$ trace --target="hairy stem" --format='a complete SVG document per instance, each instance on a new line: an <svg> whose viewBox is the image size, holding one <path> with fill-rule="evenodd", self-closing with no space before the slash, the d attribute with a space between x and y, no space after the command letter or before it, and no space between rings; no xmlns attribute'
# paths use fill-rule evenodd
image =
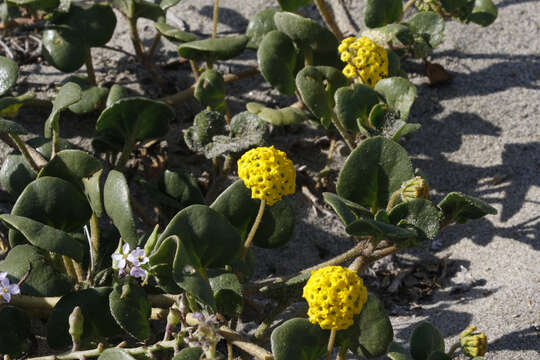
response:
<svg viewBox="0 0 540 360"><path fill-rule="evenodd" d="M452 345L447 354L450 359L456 351L457 350L459 349L461 345L460 342L457 342Z"/></svg>
<svg viewBox="0 0 540 360"><path fill-rule="evenodd" d="M27 146L17 134L11 133L10 132L9 137L13 142L17 148L21 153L30 166L37 172L41 171L39 166L38 166L29 152Z"/></svg>
<svg viewBox="0 0 540 360"><path fill-rule="evenodd" d="M243 248L241 257L243 261L244 260L248 250L262 219L264 213L266 202L263 198L260 203L260 205L256 218L245 242Z"/></svg>
<svg viewBox="0 0 540 360"><path fill-rule="evenodd" d="M354 140L347 132L333 111L332 114L332 122L340 134L351 151L353 151L355 147L354 144Z"/></svg>
<svg viewBox="0 0 540 360"><path fill-rule="evenodd" d="M333 14L324 0L314 0L315 3L322 17L325 22L330 28L338 40L339 42L344 38L342 33L337 23L336 22Z"/></svg>
<svg viewBox="0 0 540 360"><path fill-rule="evenodd" d="M400 195L400 190L398 189L392 194L387 205L386 210L387 214L393 208Z"/></svg>

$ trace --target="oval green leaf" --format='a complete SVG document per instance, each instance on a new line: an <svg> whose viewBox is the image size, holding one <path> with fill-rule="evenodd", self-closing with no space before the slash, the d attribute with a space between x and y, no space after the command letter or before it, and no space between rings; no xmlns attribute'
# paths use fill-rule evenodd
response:
<svg viewBox="0 0 540 360"><path fill-rule="evenodd" d="M339 88L335 93L335 112L338 119L348 131L358 132L361 125L364 129L368 127L368 117L372 107L379 103L379 99L376 92L371 87L361 84L354 84L352 88L346 87Z"/></svg>
<svg viewBox="0 0 540 360"><path fill-rule="evenodd" d="M339 46L337 39L331 31L314 20L289 12L279 12L274 15L274 21L278 30L284 33L296 43L301 48L309 46L315 51L327 51L334 50Z"/></svg>
<svg viewBox="0 0 540 360"><path fill-rule="evenodd" d="M42 42L43 46L42 51L43 58L51 65L63 72L73 72L79 69L85 62L87 53L87 49L77 36L70 31L64 30L49 29L42 32Z"/></svg>
<svg viewBox="0 0 540 360"><path fill-rule="evenodd" d="M374 28L382 26L398 21L402 15L403 9L403 2L400 0L367 0L364 9L364 21L367 27Z"/></svg>
<svg viewBox="0 0 540 360"><path fill-rule="evenodd" d="M128 283L124 284L116 284L109 296L109 303L111 314L120 326L133 337L141 341L149 339L151 332L149 320L151 313L151 305L144 290L140 286Z"/></svg>
<svg viewBox="0 0 540 360"><path fill-rule="evenodd" d="M247 46L248 48L257 49L259 46L264 36L268 33L276 29L274 18L275 13L280 10L273 8L268 8L258 12L254 17L252 17L247 27L246 34L249 38Z"/></svg>
<svg viewBox="0 0 540 360"><path fill-rule="evenodd" d="M37 174L27 162L21 154L8 154L5 159L0 170L0 184L4 190L8 192L14 198L18 197L25 187L36 178Z"/></svg>
<svg viewBox="0 0 540 360"><path fill-rule="evenodd" d="M322 330L318 325L311 324L308 319L300 318L294 318L288 320L279 326L275 328L271 335L271 347L275 360L290 360L294 359L311 360L315 360L325 353L327 343L330 332Z"/></svg>
<svg viewBox="0 0 540 360"><path fill-rule="evenodd" d="M240 35L238 36L220 38L212 38L189 42L181 44L178 50L180 56L191 60L212 62L216 60L227 60L235 57L241 54L244 50L249 39L246 35Z"/></svg>
<svg viewBox="0 0 540 360"><path fill-rule="evenodd" d="M417 231L420 240L432 240L438 233L441 214L433 204L428 200L418 198L411 201L403 202L392 208L388 215L391 223L394 224L398 224L403 220Z"/></svg>
<svg viewBox="0 0 540 360"><path fill-rule="evenodd" d="M410 350L412 357L416 360L428 360L430 355L435 352L444 352L444 339L438 329L428 322L421 322L413 331L410 338Z"/></svg>
<svg viewBox="0 0 540 360"><path fill-rule="evenodd" d="M295 90L295 83L294 72L297 60L297 52L291 39L282 32L274 30L266 34L260 44L257 53L258 62L261 73L265 79L273 87L285 95L289 96L293 94Z"/></svg>
<svg viewBox="0 0 540 360"><path fill-rule="evenodd" d="M410 110L417 96L417 88L409 81L401 77L393 77L389 78L383 79L376 84L374 90L383 96L390 107L393 111L398 112L401 120L406 122L410 112Z"/></svg>
<svg viewBox="0 0 540 360"><path fill-rule="evenodd" d="M103 194L104 200L104 208L107 214L111 219L116 228L118 229L123 240L129 244L132 249L136 247L138 239L134 218L132 213L129 187L125 177L120 171L112 170L109 173L105 182Z"/></svg>
<svg viewBox="0 0 540 360"><path fill-rule="evenodd" d="M18 77L18 67L16 63L12 60L4 56L0 56L0 96L7 92L16 82Z"/></svg>

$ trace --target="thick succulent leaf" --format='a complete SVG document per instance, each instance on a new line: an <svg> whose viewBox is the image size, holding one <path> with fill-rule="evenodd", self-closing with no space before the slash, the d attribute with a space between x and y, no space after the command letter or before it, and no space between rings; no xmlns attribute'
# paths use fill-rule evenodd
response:
<svg viewBox="0 0 540 360"><path fill-rule="evenodd" d="M123 240L129 244L131 248L136 248L138 238L136 231L135 222L131 208L130 191L125 176L120 171L112 170L109 173L105 182L103 194L104 200L104 208L107 214L111 219L116 228L118 229Z"/></svg>
<svg viewBox="0 0 540 360"><path fill-rule="evenodd" d="M63 72L73 72L79 69L85 62L88 51L87 47L72 31L56 29L48 29L43 31L42 38L42 53L44 60L57 69Z"/></svg>
<svg viewBox="0 0 540 360"><path fill-rule="evenodd" d="M295 82L294 73L297 61L297 52L291 39L282 32L275 30L266 34L260 43L257 53L257 57L260 71L264 78L273 87L285 95L291 96L295 90Z"/></svg>
<svg viewBox="0 0 540 360"><path fill-rule="evenodd" d="M419 240L432 240L437 234L439 229L440 213L436 207L428 200L418 198L411 201L403 202L392 208L388 215L391 223L394 224L398 224L404 220L406 221L407 227L412 227L418 234Z"/></svg>
<svg viewBox="0 0 540 360"><path fill-rule="evenodd" d="M174 199L177 200L181 207L185 207L194 204L204 204L204 198L196 181L190 173L183 169L178 168L173 170L166 169L160 182L160 188L168 195Z"/></svg>
<svg viewBox="0 0 540 360"><path fill-rule="evenodd" d="M313 2L313 0L278 0L278 2L281 8L286 11L294 12L300 8L301 7L309 4Z"/></svg>
<svg viewBox="0 0 540 360"><path fill-rule="evenodd" d="M251 198L251 192L244 184L242 180L238 180L227 188L214 202L210 207L225 216L229 221L240 233L244 241L255 220L260 204L260 200ZM253 240L254 245L265 248L274 248L279 247L285 244L293 238L296 219L291 202L286 197L279 202L272 206L265 209L261 222Z"/></svg>
<svg viewBox="0 0 540 360"><path fill-rule="evenodd" d="M228 317L233 317L241 314L243 306L243 299L242 286L237 276L231 272L227 272L220 270L208 272L210 286L211 286L216 304L218 312Z"/></svg>
<svg viewBox="0 0 540 360"><path fill-rule="evenodd" d="M423 36L427 36L427 40L430 46L433 48L437 47L443 41L445 25L444 20L439 14L429 11L424 12L420 12L414 15L407 23L412 31L418 35Z"/></svg>
<svg viewBox="0 0 540 360"><path fill-rule="evenodd" d="M257 49L266 34L276 29L274 18L275 13L280 10L273 8L268 8L260 11L253 17L251 19L246 30L246 34L249 38L247 46L248 48Z"/></svg>
<svg viewBox="0 0 540 360"><path fill-rule="evenodd" d="M52 252L71 257L79 263L83 262L84 256L88 249L80 242L67 233L63 231L26 217L14 215L2 214L0 219L5 225L20 232L31 244L42 249Z"/></svg>
<svg viewBox="0 0 540 360"><path fill-rule="evenodd" d="M428 322L420 322L413 331L410 338L410 351L414 360L428 360L430 355L435 352L444 352L444 339L438 329Z"/></svg>
<svg viewBox="0 0 540 360"><path fill-rule="evenodd" d="M235 57L241 54L244 50L249 39L247 36L243 35L219 38L212 38L189 42L182 44L178 50L180 56L191 60L212 62L216 60L227 60Z"/></svg>
<svg viewBox="0 0 540 360"><path fill-rule="evenodd" d="M380 94L385 98L387 103L393 111L399 113L400 119L405 122L406 122L415 99L417 95L416 87L406 79L399 77L393 77L380 80L375 86L374 90Z"/></svg>
<svg viewBox="0 0 540 360"><path fill-rule="evenodd" d="M0 56L0 96L7 92L16 82L18 77L18 67L16 63L12 60L4 56Z"/></svg>
<svg viewBox="0 0 540 360"><path fill-rule="evenodd" d="M382 26L398 21L402 15L403 9L403 4L401 0L367 0L364 9L364 21L367 27L374 28Z"/></svg>
<svg viewBox="0 0 540 360"><path fill-rule="evenodd" d="M437 206L442 210L444 218L444 223L448 224L453 222L464 223L470 220L478 219L489 214L493 215L497 214L497 210L485 202L477 198L473 197L457 192L451 192Z"/></svg>
<svg viewBox="0 0 540 360"><path fill-rule="evenodd" d="M339 46L337 39L331 31L314 20L289 12L279 12L274 15L274 21L278 30L284 33L294 41L301 48L308 46L312 48L315 51L327 51L334 50Z"/></svg>
<svg viewBox="0 0 540 360"><path fill-rule="evenodd" d="M63 231L68 232L79 230L83 225L87 223L91 215L91 209L84 195L77 187L62 179L53 177L41 177L30 183L24 190L13 207L11 214L29 218ZM10 230L9 238L12 245L23 243L25 242L20 233Z"/></svg>
<svg viewBox="0 0 540 360"><path fill-rule="evenodd" d="M379 103L379 99L376 92L369 86L361 84L354 84L352 88L346 87L339 88L335 93L335 111L338 119L346 129L353 132L358 132L360 129L359 125L367 129L368 125L368 117L372 107Z"/></svg>
<svg viewBox="0 0 540 360"><path fill-rule="evenodd" d="M395 342L391 342L388 348L388 351L386 355L392 360L413 360L410 355L408 351L404 347L399 344Z"/></svg>
<svg viewBox="0 0 540 360"><path fill-rule="evenodd" d="M39 173L39 177L49 176L63 179L84 190L84 185L82 181L85 178L90 177L98 171L103 169L101 162L86 152L84 151L74 149L70 150L63 150L57 153L55 157L46 164Z"/></svg>
<svg viewBox="0 0 540 360"><path fill-rule="evenodd" d="M204 106L208 106L214 109L223 104L225 97L226 86L223 77L220 72L212 69L208 69L202 73L197 82L194 93L194 97Z"/></svg>
<svg viewBox="0 0 540 360"><path fill-rule="evenodd" d="M315 360L325 353L326 346L329 336L329 332L321 329L318 325L309 323L309 320L302 318L294 318L288 320L279 326L275 328L271 335L271 347L275 360L290 360L294 359L309 360Z"/></svg>
<svg viewBox="0 0 540 360"><path fill-rule="evenodd" d="M296 86L304 103L321 122L324 127L328 128L331 124L333 113L333 109L335 104L334 97L336 90L347 85L348 81L344 75L340 71L335 68L326 66L306 66L296 75Z"/></svg>
<svg viewBox="0 0 540 360"><path fill-rule="evenodd" d="M356 220L358 216L366 217L370 218L373 214L369 210L358 204L346 199L341 197L336 194L328 192L323 193L323 197L326 203L331 206L336 213L340 218L344 225L348 225Z"/></svg>
<svg viewBox="0 0 540 360"><path fill-rule="evenodd" d="M35 94L31 91L18 96L12 97L4 97L0 99L0 117L15 118L18 114L20 108L27 102L35 98Z"/></svg>
<svg viewBox="0 0 540 360"><path fill-rule="evenodd" d="M52 140L44 137L37 137L31 139L27 141L27 144L36 149L36 151L48 160L52 157ZM62 138L57 138L57 152L64 150L71 149L77 148L71 143L67 140Z"/></svg>
<svg viewBox="0 0 540 360"><path fill-rule="evenodd" d="M116 84L114 84L110 89L107 96L106 103L106 107L112 106L111 105L115 102L123 98L129 97L129 94L128 89L120 85Z"/></svg>
<svg viewBox="0 0 540 360"><path fill-rule="evenodd" d="M73 280L65 274L58 271L51 263L49 254L31 245L27 244L12 247L7 256L4 260L0 262L0 272L7 272L12 283L17 283L25 276L29 269L31 264L32 270L20 288L22 295L46 297L55 296L61 296L71 291L73 287Z"/></svg>
<svg viewBox="0 0 540 360"><path fill-rule="evenodd" d="M124 284L116 284L109 296L109 300L110 312L118 324L128 333L139 341L143 341L149 339L151 332L149 320L151 313L151 305L144 290L140 286L129 283Z"/></svg>
<svg viewBox="0 0 540 360"><path fill-rule="evenodd" d="M251 102L246 104L246 109L251 113L255 114L262 120L273 125L277 126L281 126L290 125L303 122L309 120L306 114L301 110L297 108L292 106L279 109L274 109L266 107L260 103Z"/></svg>
<svg viewBox="0 0 540 360"><path fill-rule="evenodd" d="M27 348L28 344L27 342L31 335L31 330L30 319L24 311L16 307L8 305L0 308L0 323L5 325L0 327L0 353L15 357L19 357Z"/></svg>
<svg viewBox="0 0 540 360"><path fill-rule="evenodd" d="M119 348L108 348L102 352L98 358L98 360L136 360L136 359L121 349Z"/></svg>
<svg viewBox="0 0 540 360"><path fill-rule="evenodd" d="M82 180L85 194L94 213L97 217L101 217L104 211L103 207L101 187L100 184L100 180L103 170L98 170L92 175L88 177L83 178Z"/></svg>
<svg viewBox="0 0 540 360"><path fill-rule="evenodd" d="M140 97L128 97L116 101L102 112L97 121L96 128L99 132L103 131L108 133L110 132L123 139L134 139L139 141L166 136L169 128L168 124L174 118L175 114L171 107L162 102Z"/></svg>
<svg viewBox="0 0 540 360"><path fill-rule="evenodd" d="M384 222L368 219L359 218L350 224L346 228L347 233L356 236L366 236L364 235L372 236L377 242L384 239L397 240L416 238L418 234L415 231L388 224Z"/></svg>
<svg viewBox="0 0 540 360"><path fill-rule="evenodd" d="M71 337L68 331L69 327L68 319L70 314L76 306L80 307L84 318L82 340L84 341L95 340L98 338L116 336L122 333L122 330L115 321L109 310L109 295L111 291L111 287L101 287L75 291L63 296L54 307L49 317L47 324L47 338L48 344L51 348L60 350L72 345Z"/></svg>
<svg viewBox="0 0 540 360"><path fill-rule="evenodd" d="M382 303L377 297L372 294L368 294L367 302L364 305L360 314L354 318L354 323L351 328L346 331L351 333L349 347L353 353L367 359L378 358L386 353L389 345L392 341L394 335L392 326L390 320L385 311Z"/></svg>
<svg viewBox="0 0 540 360"><path fill-rule="evenodd" d="M398 190L403 182L414 177L412 166L405 149L393 141L382 137L375 137L363 141L348 157L339 175L337 185L337 195L373 210L385 208L391 194Z"/></svg>
<svg viewBox="0 0 540 360"><path fill-rule="evenodd" d="M474 7L470 16L469 15L469 20L474 23L478 24L485 27L493 23L498 15L498 10L495 4L490 0L475 0Z"/></svg>
<svg viewBox="0 0 540 360"><path fill-rule="evenodd" d="M4 190L8 192L13 198L17 198L27 185L36 178L37 174L27 162L21 154L8 154L5 159L0 170L0 184Z"/></svg>
<svg viewBox="0 0 540 360"><path fill-rule="evenodd" d="M185 31L183 31L175 27L170 25L163 22L155 22L154 25L157 31L168 40L174 44L178 46L184 43L189 42L200 40L200 38L198 35Z"/></svg>
<svg viewBox="0 0 540 360"><path fill-rule="evenodd" d="M63 83L74 83L80 86L81 92L80 100L68 106L69 110L76 114L86 114L102 108L105 104L109 90L106 88L102 88L91 85L86 77L78 76L69 76Z"/></svg>
<svg viewBox="0 0 540 360"><path fill-rule="evenodd" d="M73 82L67 82L60 88L53 103L53 107L50 114L45 123L44 128L44 137L48 139L52 137L53 130L59 131L59 123L60 115L61 111L67 108L71 105L77 102L81 99L82 94L82 90L80 86Z"/></svg>

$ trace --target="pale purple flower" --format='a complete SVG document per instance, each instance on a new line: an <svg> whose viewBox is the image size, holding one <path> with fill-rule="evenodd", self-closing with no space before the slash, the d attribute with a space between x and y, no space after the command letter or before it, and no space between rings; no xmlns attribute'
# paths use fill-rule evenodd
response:
<svg viewBox="0 0 540 360"><path fill-rule="evenodd" d="M147 274L147 271L137 266L133 266L130 271L130 276L137 278L143 279L146 278Z"/></svg>
<svg viewBox="0 0 540 360"><path fill-rule="evenodd" d="M11 295L16 295L20 294L20 289L18 285L16 284L10 284L10 282L8 278L7 277L7 273L5 272L0 272L0 293L2 297L6 302L10 302L11 298Z"/></svg>
<svg viewBox="0 0 540 360"><path fill-rule="evenodd" d="M130 247L127 243L123 245L122 249L122 253L115 253L111 255L112 259L117 262L115 267L119 269L122 274L123 272L122 270L126 267L129 255L130 255Z"/></svg>
<svg viewBox="0 0 540 360"><path fill-rule="evenodd" d="M135 249L128 255L127 260L131 262L134 266L139 267L137 266L143 265L149 262L149 258L145 255L145 251L139 247Z"/></svg>

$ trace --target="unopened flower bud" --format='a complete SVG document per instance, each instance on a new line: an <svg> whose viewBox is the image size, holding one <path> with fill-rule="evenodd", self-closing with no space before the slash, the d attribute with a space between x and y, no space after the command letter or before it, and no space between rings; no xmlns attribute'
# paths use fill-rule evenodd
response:
<svg viewBox="0 0 540 360"><path fill-rule="evenodd" d="M417 176L405 182L401 185L400 193L401 197L404 202L414 200L412 199L418 198L427 199L429 196L429 188L425 180L421 176Z"/></svg>
<svg viewBox="0 0 540 360"><path fill-rule="evenodd" d="M167 324L171 326L171 328L172 328L178 325L181 320L181 316L182 316L179 310L173 307L172 306L169 310L169 312L167 318Z"/></svg>
<svg viewBox="0 0 540 360"><path fill-rule="evenodd" d="M480 332L476 332L476 326L471 326L461 333L460 338L460 343L462 350L464 354L472 358L479 356L484 356L487 350L487 338L485 334Z"/></svg>
<svg viewBox="0 0 540 360"><path fill-rule="evenodd" d="M197 326L201 324L204 320L204 316L202 313L198 312L194 313L188 313L186 316L186 323L191 326Z"/></svg>
<svg viewBox="0 0 540 360"><path fill-rule="evenodd" d="M69 327L69 333L71 336L74 343L79 341L83 333L84 319L80 306L76 306L71 313L68 319Z"/></svg>

